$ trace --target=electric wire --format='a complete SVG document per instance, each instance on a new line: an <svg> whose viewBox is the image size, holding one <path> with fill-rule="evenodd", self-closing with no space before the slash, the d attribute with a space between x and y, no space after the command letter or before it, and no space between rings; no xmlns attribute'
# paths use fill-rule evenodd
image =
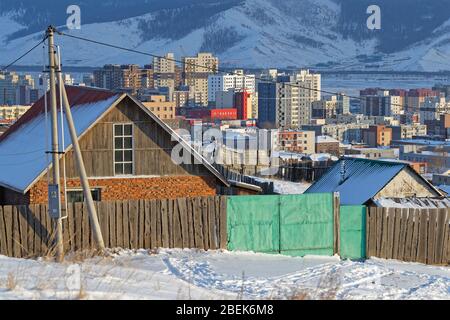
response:
<svg viewBox="0 0 450 320"><path fill-rule="evenodd" d="M78 36L73 35L57 30L55 30L56 33L63 36L99 45L105 46L116 49L152 57L183 64L186 65L200 68L219 73L235 75L241 75L235 72L232 72L218 68L214 68L206 65L202 65L173 58L170 58L155 54L134 49L112 44L96 40ZM279 83L288 86L312 91L317 92L338 96L347 97L351 99L358 100L366 102L368 98L349 95L341 92L334 92L326 90L320 89L299 85L298 83L282 82L278 82L271 79L263 78L255 76L255 80L275 84ZM390 103L391 106L395 106L404 107L404 105L392 103ZM235 68L239 69L238 67Z"/></svg>
<svg viewBox="0 0 450 320"><path fill-rule="evenodd" d="M8 68L12 66L30 53L35 49L41 45L47 38L47 36L43 36L45 37L31 48L14 60L5 66L3 66L0 70L2 72L6 71Z"/></svg>

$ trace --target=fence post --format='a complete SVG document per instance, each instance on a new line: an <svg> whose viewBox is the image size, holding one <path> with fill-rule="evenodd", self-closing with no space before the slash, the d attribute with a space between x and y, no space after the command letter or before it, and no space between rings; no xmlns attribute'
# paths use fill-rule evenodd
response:
<svg viewBox="0 0 450 320"><path fill-rule="evenodd" d="M337 254L340 255L340 196L339 192L334 192L333 195L333 213L334 239L333 254Z"/></svg>

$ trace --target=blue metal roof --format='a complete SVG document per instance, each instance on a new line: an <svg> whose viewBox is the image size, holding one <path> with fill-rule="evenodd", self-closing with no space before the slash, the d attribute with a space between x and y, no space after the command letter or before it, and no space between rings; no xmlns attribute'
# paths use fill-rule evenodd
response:
<svg viewBox="0 0 450 320"><path fill-rule="evenodd" d="M340 204L349 205L359 205L363 204L374 196L391 180L403 169L409 165L405 163L363 159L357 158L345 158L340 160L332 167L304 193L319 193L340 192Z"/></svg>

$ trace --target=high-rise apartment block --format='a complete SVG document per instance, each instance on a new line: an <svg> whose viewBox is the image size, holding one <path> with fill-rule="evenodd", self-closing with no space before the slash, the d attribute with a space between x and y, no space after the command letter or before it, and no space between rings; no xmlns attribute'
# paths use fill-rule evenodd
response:
<svg viewBox="0 0 450 320"><path fill-rule="evenodd" d="M195 57L183 57L183 66L184 84L190 87L193 87L195 91L194 96L195 102L201 105L206 106L208 105L208 79L209 75L217 73L219 65L219 59L215 57L210 53L200 53Z"/></svg>
<svg viewBox="0 0 450 320"><path fill-rule="evenodd" d="M258 118L260 125L276 128L294 129L304 124L309 124L312 117L312 102L320 100L321 80L321 75L310 73L309 70L303 70L293 75L278 75L276 82L260 82L258 85Z"/></svg>
<svg viewBox="0 0 450 320"><path fill-rule="evenodd" d="M349 114L349 106L350 104L349 97L342 94L343 95L338 95L328 96L324 97L321 101L312 101L312 118L323 118L323 119L336 117L338 115Z"/></svg>
<svg viewBox="0 0 450 320"><path fill-rule="evenodd" d="M120 65L110 64L104 66L100 69L94 70L93 74L94 76L94 86L96 87L103 88L111 90L116 90L122 87L122 81L123 73Z"/></svg>
<svg viewBox="0 0 450 320"><path fill-rule="evenodd" d="M172 92L176 86L176 65L175 58L173 53L168 53L163 57L154 57L153 60L154 82L154 87L166 87L171 88Z"/></svg>
<svg viewBox="0 0 450 320"><path fill-rule="evenodd" d="M404 105L404 97L400 95L392 95L397 93L393 92L395 91L377 89L379 90L373 92L368 89L361 91L360 95L362 99L361 102L361 111L364 115L371 116L388 116L399 115L403 113Z"/></svg>
<svg viewBox="0 0 450 320"><path fill-rule="evenodd" d="M137 65L132 64L130 65L117 65L109 64L104 66L100 69L94 70L94 84L96 87L105 88L111 90L130 89L135 92L142 87L142 73L141 68Z"/></svg>
<svg viewBox="0 0 450 320"><path fill-rule="evenodd" d="M30 75L20 75L14 72L0 72L0 104L7 105L26 104L30 104L30 92L34 87L34 78Z"/></svg>
<svg viewBox="0 0 450 320"><path fill-rule="evenodd" d="M406 108L408 112L415 113L419 112L420 107L422 103L424 103L426 98L431 97L437 97L441 96L439 91L435 91L431 89L411 89L408 93L406 105Z"/></svg>
<svg viewBox="0 0 450 320"><path fill-rule="evenodd" d="M424 124L428 121L439 120L441 115L444 115L450 113L450 101L446 101L446 98L443 92L439 96L435 97L426 97L423 103L421 103L419 110L419 115L420 123Z"/></svg>
<svg viewBox="0 0 450 320"><path fill-rule="evenodd" d="M256 90L255 85L255 75L244 75L243 72L235 72L234 74L220 75L213 74L208 76L208 100L211 102L216 101L216 92L227 91L230 89L234 89L236 91L245 91L251 94L254 94Z"/></svg>
<svg viewBox="0 0 450 320"><path fill-rule="evenodd" d="M369 126L369 128L362 131L363 141L366 144L370 147L390 146L392 138L392 129L387 127L383 125L376 125L372 126Z"/></svg>

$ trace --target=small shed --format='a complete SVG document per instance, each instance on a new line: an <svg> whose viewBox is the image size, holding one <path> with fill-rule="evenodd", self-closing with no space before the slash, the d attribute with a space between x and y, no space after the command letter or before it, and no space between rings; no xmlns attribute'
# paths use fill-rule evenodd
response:
<svg viewBox="0 0 450 320"><path fill-rule="evenodd" d="M304 193L320 193L339 192L341 204L346 205L362 205L367 203L373 199L385 198L438 197L442 196L441 192L425 179L406 163L395 161L373 160L357 158L348 158L344 157L333 166Z"/></svg>

